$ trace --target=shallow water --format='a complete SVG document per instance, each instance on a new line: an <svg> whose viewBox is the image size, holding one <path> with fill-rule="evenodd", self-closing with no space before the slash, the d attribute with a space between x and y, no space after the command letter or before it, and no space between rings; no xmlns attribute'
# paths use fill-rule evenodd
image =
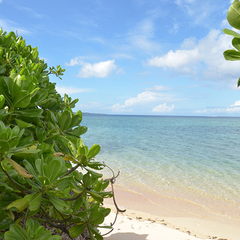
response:
<svg viewBox="0 0 240 240"><path fill-rule="evenodd" d="M101 145L101 151L97 158L98 161L103 161L116 171L120 169L121 173L118 183L130 188L135 187L138 189L148 189L159 193L164 192L168 192L168 194L203 204L209 208L220 204L219 208L221 212L237 219L239 214L240 198L240 118L177 117L139 116L84 115L82 125L88 126L88 132L82 137L86 145L90 146L95 143ZM227 212L221 208L225 204L231 205L239 211Z"/></svg>

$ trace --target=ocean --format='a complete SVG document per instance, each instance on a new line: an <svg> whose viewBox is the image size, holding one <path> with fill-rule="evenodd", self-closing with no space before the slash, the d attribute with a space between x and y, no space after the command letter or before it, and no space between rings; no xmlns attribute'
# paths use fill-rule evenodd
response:
<svg viewBox="0 0 240 240"><path fill-rule="evenodd" d="M225 215L230 218L240 219L240 118L218 117L140 116L112 115L94 115L88 114L83 116L82 126L88 126L88 132L82 136L85 144L90 147L95 143L101 145L101 151L97 157L97 161L105 162L109 166L116 172L120 170L121 174L117 181L119 183L130 189L139 189L161 193L165 192L173 197L177 197L187 199L206 208L212 209L219 214ZM220 206L217 209L212 207L216 204ZM111 172L106 170L106 174L111 174Z"/></svg>

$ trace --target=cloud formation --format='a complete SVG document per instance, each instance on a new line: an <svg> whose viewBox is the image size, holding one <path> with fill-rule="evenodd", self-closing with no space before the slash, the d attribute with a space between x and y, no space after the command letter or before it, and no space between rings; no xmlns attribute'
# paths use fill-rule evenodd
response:
<svg viewBox="0 0 240 240"><path fill-rule="evenodd" d="M194 112L198 114L209 113L231 113L240 112L240 100L236 101L233 105L231 105L226 108L216 108L210 109L198 110Z"/></svg>
<svg viewBox="0 0 240 240"><path fill-rule="evenodd" d="M166 103L159 105L153 108L152 111L154 112L161 113L172 112L175 107L174 105L168 106L167 107Z"/></svg>
<svg viewBox="0 0 240 240"><path fill-rule="evenodd" d="M155 86L143 92L138 94L136 97L130 98L122 105L118 103L112 106L111 108L113 112L128 112L135 108L140 107L138 106L145 107L149 107L151 108L153 112L169 112L173 110L174 109L174 105L170 106L170 107L166 105L167 100L168 101L173 101L173 96L170 94L162 91L170 90L170 88L166 86ZM152 108L151 106L152 104L156 104L157 103L164 103Z"/></svg>
<svg viewBox="0 0 240 240"><path fill-rule="evenodd" d="M77 77L86 78L94 77L103 78L108 77L108 76L112 71L116 69L115 60L111 60L103 61L96 63L91 64L83 61L84 58L82 57L77 57L75 58L70 60L70 63L66 63L67 66L73 66L80 65L82 66L77 76Z"/></svg>
<svg viewBox="0 0 240 240"><path fill-rule="evenodd" d="M230 61L226 61L223 56L223 52L228 49L232 49L231 42L231 37L227 35L223 34L218 30L211 30L207 36L199 40L198 43L194 38L185 39L181 45L181 49L175 50L176 51L171 50L163 56L159 56L153 57L147 61L148 65L167 69L171 69L178 73L189 75L193 76L194 78L206 80L217 81L221 80L224 81L234 78L234 80L239 73L239 63Z"/></svg>

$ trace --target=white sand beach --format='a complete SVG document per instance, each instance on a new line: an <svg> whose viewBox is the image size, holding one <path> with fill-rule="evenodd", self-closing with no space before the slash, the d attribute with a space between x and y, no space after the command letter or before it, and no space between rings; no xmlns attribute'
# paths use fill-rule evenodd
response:
<svg viewBox="0 0 240 240"><path fill-rule="evenodd" d="M196 209L193 214L186 211L193 207L190 205L184 205L177 200L169 205L166 201L160 200L159 205L146 198L142 193L133 192L118 186L115 186L115 195L120 208L123 209L128 209L123 213L119 213L116 223L112 232L103 238L107 240L147 240L194 240L206 239L227 240L240 240L240 223L239 219L228 219L223 216L219 216L200 209ZM115 208L111 201L106 201L105 205L113 210L104 223L108 225L114 221L115 213L114 214ZM161 201L163 201L163 205L161 207Z"/></svg>
<svg viewBox="0 0 240 240"><path fill-rule="evenodd" d="M119 215L113 231L103 239L110 240L156 240L160 239L167 240L199 240L201 239L194 236L192 236L187 233L180 232L179 230L166 227L164 221L161 223L157 222L157 223L152 220L142 221L139 219L134 219L125 215ZM114 220L114 213L111 213L109 217L105 220L110 222Z"/></svg>

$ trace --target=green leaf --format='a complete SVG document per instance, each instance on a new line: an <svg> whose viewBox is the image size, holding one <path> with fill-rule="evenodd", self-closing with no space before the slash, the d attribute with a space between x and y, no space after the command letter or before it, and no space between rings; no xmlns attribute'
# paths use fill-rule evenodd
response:
<svg viewBox="0 0 240 240"><path fill-rule="evenodd" d="M89 188L90 188L91 184L92 184L92 180L89 174L85 174L83 177L83 184L86 189Z"/></svg>
<svg viewBox="0 0 240 240"><path fill-rule="evenodd" d="M59 116L58 120L59 118L59 122L61 126L61 129L64 130L69 129L71 125L72 117L70 111L66 110Z"/></svg>
<svg viewBox="0 0 240 240"><path fill-rule="evenodd" d="M28 154L35 154L41 152L41 150L39 149L31 149L25 148L22 148L18 149L11 149L10 153L16 156L24 156Z"/></svg>
<svg viewBox="0 0 240 240"><path fill-rule="evenodd" d="M240 38L240 34L232 30L228 29L224 28L226 29L223 29L223 32L228 35L230 35L237 38Z"/></svg>
<svg viewBox="0 0 240 240"><path fill-rule="evenodd" d="M11 208L17 208L19 212L23 211L24 209L28 207L29 203L28 204L28 199L26 198L20 198L22 199L18 199L13 202L6 207L7 210Z"/></svg>
<svg viewBox="0 0 240 240"><path fill-rule="evenodd" d="M27 160L23 160L23 163L26 168L30 174L31 174L35 177L34 178L40 187L42 185L40 181L36 172L32 166Z"/></svg>
<svg viewBox="0 0 240 240"><path fill-rule="evenodd" d="M83 126L80 126L73 129L74 130L65 131L66 134L78 137L81 135L85 134L87 131L87 127Z"/></svg>
<svg viewBox="0 0 240 240"><path fill-rule="evenodd" d="M39 194L34 194L34 195L33 199L29 202L29 210L31 211L35 211L39 208L42 198L42 193L37 193Z"/></svg>
<svg viewBox="0 0 240 240"><path fill-rule="evenodd" d="M40 176L38 177L42 185L49 185L50 183L50 181L48 177L44 176Z"/></svg>
<svg viewBox="0 0 240 240"><path fill-rule="evenodd" d="M1 94L0 97L0 108L2 108L5 102L5 98L4 95Z"/></svg>
<svg viewBox="0 0 240 240"><path fill-rule="evenodd" d="M227 60L233 61L240 60L240 52L239 52L235 50L226 50L223 54L226 60Z"/></svg>
<svg viewBox="0 0 240 240"><path fill-rule="evenodd" d="M7 155L10 149L9 143L5 140L0 140L0 153L4 154L2 155Z"/></svg>
<svg viewBox="0 0 240 240"><path fill-rule="evenodd" d="M88 225L88 229L91 237L91 240L103 240L103 238L97 230L91 226Z"/></svg>
<svg viewBox="0 0 240 240"><path fill-rule="evenodd" d="M230 7L227 13L227 19L230 25L235 28L239 30L240 30L240 2L234 2Z"/></svg>
<svg viewBox="0 0 240 240"><path fill-rule="evenodd" d="M33 124L29 123L26 122L19 119L15 119L15 120L17 124L21 129L24 128L35 127Z"/></svg>
<svg viewBox="0 0 240 240"><path fill-rule="evenodd" d="M101 170L105 167L104 166L101 162L90 162L88 165L88 167L92 168L96 170Z"/></svg>
<svg viewBox="0 0 240 240"><path fill-rule="evenodd" d="M6 217L6 218L0 221L0 231L3 230L8 229L10 225L14 223L13 219L9 217Z"/></svg>
<svg viewBox="0 0 240 240"><path fill-rule="evenodd" d="M31 100L29 92L25 90L22 90L19 92L14 93L13 98L13 106L16 108L23 108L27 107L30 103Z"/></svg>
<svg viewBox="0 0 240 240"><path fill-rule="evenodd" d="M52 183L59 177L59 173L61 169L61 163L57 160L52 160L49 164L44 166L44 172L46 176L47 176L51 183Z"/></svg>
<svg viewBox="0 0 240 240"><path fill-rule="evenodd" d="M82 207L83 203L83 198L78 198L74 203L74 207L73 208L74 212L76 212Z"/></svg>
<svg viewBox="0 0 240 240"><path fill-rule="evenodd" d="M240 85L240 78L239 78L237 83L237 87L239 87Z"/></svg>
<svg viewBox="0 0 240 240"><path fill-rule="evenodd" d="M103 197L98 194L95 192L91 191L87 191L87 193L89 193L93 199L100 203L104 202L103 201Z"/></svg>
<svg viewBox="0 0 240 240"><path fill-rule="evenodd" d="M86 227L86 223L83 223L79 225L76 225L70 228L69 231L70 235L72 238L76 238L82 234Z"/></svg>
<svg viewBox="0 0 240 240"><path fill-rule="evenodd" d="M238 38L233 38L232 43L233 46L239 51L240 51L240 39Z"/></svg>
<svg viewBox="0 0 240 240"><path fill-rule="evenodd" d="M94 157L99 153L101 148L100 147L99 145L95 144L90 148L89 152L88 150L87 158L90 159Z"/></svg>
<svg viewBox="0 0 240 240"><path fill-rule="evenodd" d="M93 176L97 178L100 178L104 175L93 171L89 169L86 170Z"/></svg>
<svg viewBox="0 0 240 240"><path fill-rule="evenodd" d="M40 226L40 223L30 218L31 219L27 219L26 224L26 231L28 235L32 238L34 238L34 236ZM42 228L44 229L43 225Z"/></svg>
<svg viewBox="0 0 240 240"><path fill-rule="evenodd" d="M48 196L50 201L58 211L62 213L71 214L72 212L72 211L67 203L62 200L61 200L56 197L49 195Z"/></svg>
<svg viewBox="0 0 240 240"><path fill-rule="evenodd" d="M97 225L103 223L104 219L104 215L100 212L92 212L94 213L90 216L90 220L92 224Z"/></svg>
<svg viewBox="0 0 240 240"><path fill-rule="evenodd" d="M42 143L44 140L46 136L43 129L39 127L38 128L37 126L35 131L38 139L38 141Z"/></svg>
<svg viewBox="0 0 240 240"><path fill-rule="evenodd" d="M7 240L30 240L26 233L26 231L20 227L20 226L16 224L12 224L10 227L10 230L5 233L4 235L4 239Z"/></svg>
<svg viewBox="0 0 240 240"><path fill-rule="evenodd" d="M43 112L43 110L41 109L26 109L22 110L18 110L13 113L16 114L21 115L27 117L32 117L32 118L36 117L40 117Z"/></svg>

